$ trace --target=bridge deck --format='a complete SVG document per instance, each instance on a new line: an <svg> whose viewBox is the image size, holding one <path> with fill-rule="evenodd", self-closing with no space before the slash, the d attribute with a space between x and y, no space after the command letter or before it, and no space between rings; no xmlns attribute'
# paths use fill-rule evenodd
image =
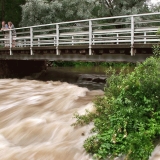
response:
<svg viewBox="0 0 160 160"><path fill-rule="evenodd" d="M89 55L89 49L87 45L63 46L59 46L59 51L60 55L56 55L56 50L57 50L56 46L52 46L34 47L32 48L33 52L33 55L30 55L30 47L16 48L12 48L12 53L14 54L10 56L10 49L8 48L0 48L0 59L11 60L39 60L56 61L60 60L61 61L109 61L107 62L115 61L119 62L120 61L135 62L139 61L143 61L148 57L152 55L152 50L153 44L137 44L134 46L135 56L130 56L130 45L126 44L120 45L122 44L116 45L118 44L114 44L110 45L93 45L92 48L92 55Z"/></svg>

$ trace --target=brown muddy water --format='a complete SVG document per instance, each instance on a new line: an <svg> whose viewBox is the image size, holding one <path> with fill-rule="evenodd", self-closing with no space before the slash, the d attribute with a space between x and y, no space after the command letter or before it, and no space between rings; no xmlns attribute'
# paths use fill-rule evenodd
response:
<svg viewBox="0 0 160 160"><path fill-rule="evenodd" d="M101 84L104 85L104 82L98 82L101 79L105 76L104 72L90 72L86 70L82 72L74 70L65 70L61 68L55 70L52 67L50 70L35 74L25 78L32 79L36 79L38 80L16 79L0 79L0 160L92 160L92 156L88 154L84 151L83 144L84 140L90 135L90 129L92 128L92 124L81 127L74 127L70 125L76 121L73 117L73 113L85 114L85 110L87 109L91 111L94 110L93 105L93 101L96 96L101 96L104 94L100 87L97 84ZM155 152L153 152L153 157L149 160L158 160L160 149L156 148ZM83 82L85 77L87 82ZM96 78L98 79L96 83L94 81ZM97 85L92 85L86 86L89 84L95 84ZM82 84L83 87L78 87ZM91 90L87 89L91 87Z"/></svg>
<svg viewBox="0 0 160 160"><path fill-rule="evenodd" d="M70 125L76 121L73 117L74 113L84 114L86 109L93 110L93 101L97 95L103 95L103 91L99 90L90 90L84 87L77 87L76 83L81 83L80 73L74 70L61 68L57 69L50 68L50 69L41 73L37 73L25 78L32 79L36 79L38 80L16 79L0 79L0 160L89 160L93 158L85 152L83 148L83 141L89 136L89 132L92 127L92 125L80 127L74 127ZM63 81L67 81L74 84L71 84ZM85 76L89 73L84 72Z"/></svg>
<svg viewBox="0 0 160 160"><path fill-rule="evenodd" d="M82 88L75 85L62 82L43 82L32 80L4 79L0 79L0 84L0 152L0 159L3 160L88 160L93 159L87 154L86 154L83 148L83 144L84 140L88 137L92 125L81 127L72 128L71 124L75 122L75 120L72 115L77 112L80 114L84 114L86 109L93 110L93 104L92 102L96 95L103 95L103 92L99 90L95 91L90 91L86 88Z"/></svg>

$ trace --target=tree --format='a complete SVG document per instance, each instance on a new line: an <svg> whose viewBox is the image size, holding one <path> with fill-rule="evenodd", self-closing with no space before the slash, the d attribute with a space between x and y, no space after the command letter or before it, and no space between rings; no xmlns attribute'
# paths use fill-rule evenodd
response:
<svg viewBox="0 0 160 160"><path fill-rule="evenodd" d="M1 0L0 7L1 17L1 21L5 20L6 22L8 21L12 21L15 26L18 27L19 24L21 20L21 12L22 10L20 6L21 5L25 3L25 0L14 0L14 3L13 0Z"/></svg>
<svg viewBox="0 0 160 160"><path fill-rule="evenodd" d="M27 0L27 2L23 5L21 5L22 11L22 20L20 24L22 26L27 26L36 25L40 24L51 23L50 7L48 2L47 2L43 0Z"/></svg>
<svg viewBox="0 0 160 160"><path fill-rule="evenodd" d="M115 16L133 14L144 13L149 12L148 7L148 3L147 5L148 0L117 0L64 0L27 0L25 4L21 6L22 8L22 17L21 26L27 26L39 24L52 23L66 21L78 20L92 18L96 18L104 16L110 17L111 16Z"/></svg>
<svg viewBox="0 0 160 160"><path fill-rule="evenodd" d="M157 4L150 4L150 8L149 8L151 12L160 12L160 2L155 3Z"/></svg>
<svg viewBox="0 0 160 160"><path fill-rule="evenodd" d="M5 7L4 2L6 1L2 0L1 1L1 5L0 3L1 7L1 21L3 21L5 14Z"/></svg>
<svg viewBox="0 0 160 160"><path fill-rule="evenodd" d="M26 26L42 24L48 23L52 23L64 21L78 20L82 19L91 18L93 17L92 12L93 11L95 6L100 4L94 0L66 0L60 1L56 0L52 1L38 0L27 0L27 1L24 5L20 6L22 7L22 17L21 26Z"/></svg>
<svg viewBox="0 0 160 160"><path fill-rule="evenodd" d="M124 15L135 14L142 13L147 10L146 9L148 5L147 4L149 0L101 0L103 4L103 7L105 7L105 10L104 15L111 16L115 16Z"/></svg>

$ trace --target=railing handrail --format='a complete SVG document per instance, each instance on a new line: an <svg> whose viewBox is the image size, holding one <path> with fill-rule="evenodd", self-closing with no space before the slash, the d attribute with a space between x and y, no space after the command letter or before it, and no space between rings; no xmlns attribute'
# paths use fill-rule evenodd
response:
<svg viewBox="0 0 160 160"><path fill-rule="evenodd" d="M160 14L160 12L153 12L155 13L150 13L136 14L130 15L120 16L106 17L99 18L87 19L82 20L70 21L63 22L53 23L48 24L36 25L24 27L15 28L16 30L21 29L26 29L32 27L34 28L37 27L49 26L54 25L56 26L57 23L58 25L63 24L75 23L82 22L87 22L91 20L92 21L104 20L107 19L105 20L111 19L126 18L133 17L131 16L136 17L143 16L156 15Z"/></svg>

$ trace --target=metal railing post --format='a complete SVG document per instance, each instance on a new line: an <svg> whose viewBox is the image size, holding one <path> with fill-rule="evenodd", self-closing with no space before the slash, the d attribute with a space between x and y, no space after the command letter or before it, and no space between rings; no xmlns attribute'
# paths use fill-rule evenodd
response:
<svg viewBox="0 0 160 160"><path fill-rule="evenodd" d="M59 45L59 24L56 24L56 55L60 55L59 48L58 49Z"/></svg>
<svg viewBox="0 0 160 160"><path fill-rule="evenodd" d="M9 43L10 51L10 55L12 55L12 30L9 30Z"/></svg>
<svg viewBox="0 0 160 160"><path fill-rule="evenodd" d="M117 32L117 44L119 44L119 34Z"/></svg>
<svg viewBox="0 0 160 160"><path fill-rule="evenodd" d="M34 28L30 27L30 55L33 55L33 48L32 50L33 44L33 29Z"/></svg>
<svg viewBox="0 0 160 160"><path fill-rule="evenodd" d="M134 16L131 16L131 56L132 56L136 55L134 53Z"/></svg>
<svg viewBox="0 0 160 160"><path fill-rule="evenodd" d="M95 42L95 36L94 33L92 39L93 37L93 45L95 45L94 40Z"/></svg>
<svg viewBox="0 0 160 160"><path fill-rule="evenodd" d="M146 44L146 35L147 35L145 31L144 33L144 44Z"/></svg>
<svg viewBox="0 0 160 160"><path fill-rule="evenodd" d="M72 36L72 45L74 45L74 36Z"/></svg>
<svg viewBox="0 0 160 160"><path fill-rule="evenodd" d="M38 38L38 47L40 47L40 38Z"/></svg>
<svg viewBox="0 0 160 160"><path fill-rule="evenodd" d="M54 47L56 44L56 37L54 37Z"/></svg>
<svg viewBox="0 0 160 160"><path fill-rule="evenodd" d="M24 39L24 47L26 47L26 39Z"/></svg>
<svg viewBox="0 0 160 160"><path fill-rule="evenodd" d="M92 55L92 22L93 21L89 20L89 55Z"/></svg>

